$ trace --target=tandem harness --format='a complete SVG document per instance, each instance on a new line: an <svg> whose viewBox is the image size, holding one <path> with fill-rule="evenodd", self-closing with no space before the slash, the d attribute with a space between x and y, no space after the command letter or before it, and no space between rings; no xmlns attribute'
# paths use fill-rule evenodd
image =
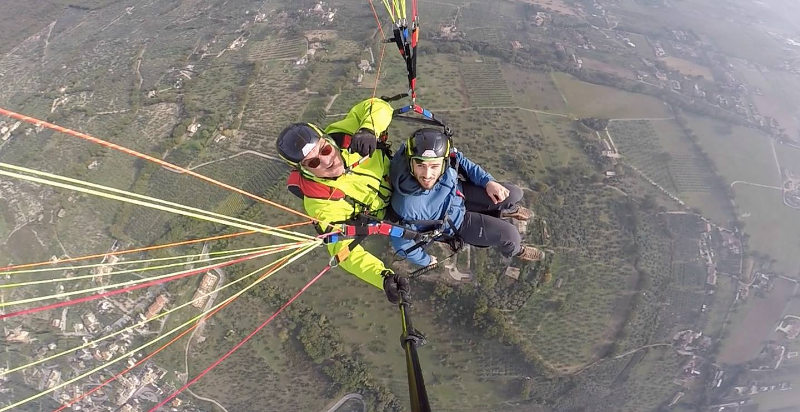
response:
<svg viewBox="0 0 800 412"><path fill-rule="evenodd" d="M409 253L420 248L425 248L435 241L447 243L453 251L453 256L463 245L463 241L456 235L449 235L442 232L441 227L428 231L421 232L413 230L403 225L380 220L367 214L361 214L354 219L340 222L332 222L331 225L338 225L341 230L322 234L324 244L330 244L351 239L353 240L331 258L335 265L347 258L353 249L364 241L368 236L379 235L416 241L414 245L407 249L394 253L402 257L401 261ZM442 221L415 221L423 223L428 222L438 224Z"/></svg>

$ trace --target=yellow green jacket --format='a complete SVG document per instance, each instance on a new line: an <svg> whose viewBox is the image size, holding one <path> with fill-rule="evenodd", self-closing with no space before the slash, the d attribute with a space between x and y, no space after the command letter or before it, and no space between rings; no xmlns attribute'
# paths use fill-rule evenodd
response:
<svg viewBox="0 0 800 412"><path fill-rule="evenodd" d="M349 172L335 179L327 179L304 175L306 179L312 180L341 191L350 199L317 199L306 196L304 200L304 207L307 214L318 220L323 230L329 231L328 223L351 219L361 212L366 212L378 218L383 218L391 196L391 188L388 180L390 160L382 150L376 150L370 158L356 166ZM392 118L392 109L389 104L376 98L363 101L355 105L345 118L328 126L324 133L339 132L353 134L361 128L372 130L377 136L387 130ZM359 246L355 246L348 257L339 263L340 267L372 285L382 289L382 273L386 268L382 261ZM351 165L362 159L358 153L352 153L348 150L342 150L342 156L346 165ZM330 256L336 255L345 246L350 244L353 240L348 240L327 245Z"/></svg>
<svg viewBox="0 0 800 412"><path fill-rule="evenodd" d="M380 136L383 132L387 130L392 119L393 110L390 104L378 98L371 98L362 101L353 106L344 118L327 126L324 131L328 134L339 132L353 135L360 129L364 128L373 131L376 136Z"/></svg>

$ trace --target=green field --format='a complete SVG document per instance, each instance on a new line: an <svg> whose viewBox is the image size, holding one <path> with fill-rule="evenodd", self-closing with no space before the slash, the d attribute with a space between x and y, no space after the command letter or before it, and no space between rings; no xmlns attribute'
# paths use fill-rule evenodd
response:
<svg viewBox="0 0 800 412"><path fill-rule="evenodd" d="M778 158L782 169L787 169L795 175L800 175L800 149L776 144L775 146Z"/></svg>
<svg viewBox="0 0 800 412"><path fill-rule="evenodd" d="M508 106L512 105L511 93L507 86L502 74L500 66L496 61L479 59L472 62L462 61L459 65L459 70L471 105L477 107Z"/></svg>
<svg viewBox="0 0 800 412"><path fill-rule="evenodd" d="M743 185L737 185L734 190L739 218L745 223L745 233L750 235L749 245L753 249L770 255L778 261L775 268L789 276L794 277L800 275L800 258L797 253L800 242L800 221L797 210L789 208L783 205L780 191L772 189Z"/></svg>
<svg viewBox="0 0 800 412"><path fill-rule="evenodd" d="M564 102L549 73L525 71L510 65L503 65L503 75L510 89L516 105L526 108L559 113L566 113L566 107Z"/></svg>
<svg viewBox="0 0 800 412"><path fill-rule="evenodd" d="M255 61L270 60L276 59L281 60L294 60L298 59L305 53L306 41L301 38L285 38L276 37L252 43L248 47L248 59Z"/></svg>
<svg viewBox="0 0 800 412"><path fill-rule="evenodd" d="M796 91L800 89L800 80L795 74L779 71L761 72L742 64L737 66L738 72L749 84L761 92L752 96L752 100L759 112L767 116L774 117L790 137L796 138L800 133L800 123L793 108L800 104Z"/></svg>
<svg viewBox="0 0 800 412"><path fill-rule="evenodd" d="M719 223L726 224L733 219L731 207L722 181L716 178L713 169L699 154L695 145L687 137L675 121L612 121L609 126L609 132L626 160L660 185L686 202L689 206L702 210L706 216Z"/></svg>
<svg viewBox="0 0 800 412"><path fill-rule="evenodd" d="M753 129L737 126L731 126L709 118L687 115L687 126L693 133L699 144L713 162L716 169L728 184L738 180L772 186L780 186L779 174L770 145L770 139L762 133Z"/></svg>
<svg viewBox="0 0 800 412"><path fill-rule="evenodd" d="M553 72L553 80L566 99L569 110L577 116L582 117L619 118L625 119L642 118L653 118L672 117L667 107L660 101L654 97L627 92L604 86L583 82L566 73Z"/></svg>

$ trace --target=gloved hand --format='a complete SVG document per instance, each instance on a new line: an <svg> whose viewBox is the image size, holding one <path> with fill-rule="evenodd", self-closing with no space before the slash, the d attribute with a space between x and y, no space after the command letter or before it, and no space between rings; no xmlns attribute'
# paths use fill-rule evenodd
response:
<svg viewBox="0 0 800 412"><path fill-rule="evenodd" d="M369 156L376 150L377 144L377 138L373 132L367 129L361 128L353 137L350 146L351 151L357 152L363 156Z"/></svg>
<svg viewBox="0 0 800 412"><path fill-rule="evenodd" d="M388 300L392 303L395 304L399 303L401 298L401 294L405 294L408 295L410 291L410 286L407 277L400 276L388 270L387 270L382 273L383 279L383 288Z"/></svg>

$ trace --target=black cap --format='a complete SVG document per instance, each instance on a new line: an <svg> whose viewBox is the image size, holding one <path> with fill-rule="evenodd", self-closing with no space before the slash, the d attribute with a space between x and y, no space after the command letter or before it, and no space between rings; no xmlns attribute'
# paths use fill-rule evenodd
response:
<svg viewBox="0 0 800 412"><path fill-rule="evenodd" d="M300 163L322 136L322 132L315 126L308 123L295 123L286 127L279 135L276 142L277 151L282 158L291 163L295 164Z"/></svg>

